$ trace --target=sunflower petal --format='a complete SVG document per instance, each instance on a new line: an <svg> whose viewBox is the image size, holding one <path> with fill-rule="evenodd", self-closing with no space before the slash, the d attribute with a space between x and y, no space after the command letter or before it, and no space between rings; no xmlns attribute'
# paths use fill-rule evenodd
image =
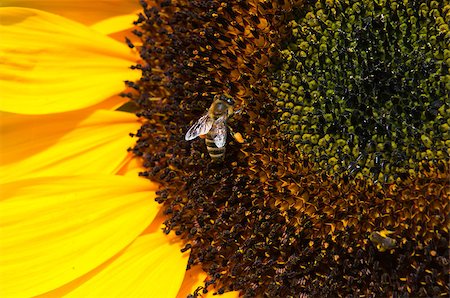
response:
<svg viewBox="0 0 450 298"><path fill-rule="evenodd" d="M133 176L135 177L139 175L139 173L144 171L145 169L143 165L143 160L134 156L130 155L124 162L116 174L118 175Z"/></svg>
<svg viewBox="0 0 450 298"><path fill-rule="evenodd" d="M207 278L207 274L202 270L200 266L195 266L187 270L182 284L178 292L176 297L181 298L187 297L188 295L193 293L198 287L202 287L204 286L204 282Z"/></svg>
<svg viewBox="0 0 450 298"><path fill-rule="evenodd" d="M132 244L115 260L104 269L71 293L64 297L175 297L182 282L184 277L189 254L180 252L181 247L179 242L174 241L173 237L166 236L160 231L155 233L146 235L140 237Z"/></svg>
<svg viewBox="0 0 450 298"><path fill-rule="evenodd" d="M100 102L124 89L124 79L135 80L139 77L139 72L131 70L129 66L134 63L136 57L126 45L80 24L52 14L32 9L6 7L0 9L0 34L2 41L0 45L0 90L2 90L2 100L0 104L1 111L25 114L43 114L69 111L88 107Z"/></svg>
<svg viewBox="0 0 450 298"><path fill-rule="evenodd" d="M132 242L152 221L160 207L153 201L156 185L144 179L110 175L101 177L95 176L81 176L40 178L17 181L1 185L2 193L0 227L1 244L0 249L0 297L34 296L54 289L92 270L115 255Z"/></svg>
<svg viewBox="0 0 450 298"><path fill-rule="evenodd" d="M91 115L76 112L38 116L1 113L2 123L0 130L0 138L2 145L2 157L0 161L0 178L3 182L30 177L87 174L115 174L128 159L127 148L133 145L135 141L128 134L137 130L140 125L134 114L114 111L97 111Z"/></svg>
<svg viewBox="0 0 450 298"><path fill-rule="evenodd" d="M207 274L202 270L200 266L195 266L188 270L187 270L182 284L176 297L181 298L188 297L188 295L194 293L195 290L200 287L203 289L204 283L207 279ZM219 289L213 287L213 285L209 285L207 294L203 294L202 290L199 291L203 298L210 297L230 298L239 297L239 292L235 291L225 293L218 296L213 294Z"/></svg>
<svg viewBox="0 0 450 298"><path fill-rule="evenodd" d="M25 7L37 9L50 12L87 25L90 25L108 18L124 14L131 13L141 8L138 0L113 0L103 1L81 0L38 0L2 0L0 6L7 7L5 6Z"/></svg>
<svg viewBox="0 0 450 298"><path fill-rule="evenodd" d="M91 28L103 34L107 35L123 31L133 27L133 23L137 18L137 13L133 13L131 14L118 16L106 19L92 25Z"/></svg>

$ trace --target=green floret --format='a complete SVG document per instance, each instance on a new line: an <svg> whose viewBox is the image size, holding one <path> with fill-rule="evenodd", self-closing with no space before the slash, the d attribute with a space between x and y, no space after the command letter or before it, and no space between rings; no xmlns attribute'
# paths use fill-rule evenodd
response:
<svg viewBox="0 0 450 298"><path fill-rule="evenodd" d="M318 1L290 23L291 37L281 55L281 61L273 91L278 100L279 115L278 121L286 137L294 141L300 152L313 162L317 171L325 169L332 175L357 177L362 179L371 178L373 182L390 183L418 175L424 163L435 165L449 160L449 150L447 145L449 140L448 124L450 113L448 96L450 89L448 68L450 63L449 36L449 4L445 1L368 1ZM330 140L325 147L323 141L327 136ZM290 99L290 105L285 104L286 97Z"/></svg>

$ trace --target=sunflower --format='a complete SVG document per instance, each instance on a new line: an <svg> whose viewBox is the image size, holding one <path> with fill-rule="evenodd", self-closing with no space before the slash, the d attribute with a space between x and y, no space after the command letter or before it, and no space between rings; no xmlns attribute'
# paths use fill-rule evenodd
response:
<svg viewBox="0 0 450 298"><path fill-rule="evenodd" d="M122 3L107 11L82 1L40 2L39 7L29 7L25 1L7 2L27 8L2 7L2 97L2 134L6 150L2 162L2 237L2 295L7 296L94 296L183 297L208 293L254 297L438 296L448 294L449 139L449 2L405 0L229 1L141 0L139 9ZM204 140L185 141L186 131L222 96L233 98L233 116L225 120L230 134L222 162L212 162Z"/></svg>
<svg viewBox="0 0 450 298"><path fill-rule="evenodd" d="M137 135L139 139L132 152L144 159L145 175L165 186L155 199L164 206L166 232L175 231L186 243L185 250L191 251L188 266L201 265L221 293L238 289L246 297L329 297L448 296L448 237L450 140L449 75L449 1L388 0L233 1L143 1L144 11L137 20L142 76L132 87L137 92L128 96L137 104L144 124ZM211 142L213 131L206 140L185 141L191 137L187 132L222 96L234 98L233 115L227 121L228 127L243 137L228 140L223 163L216 163L218 151Z"/></svg>
<svg viewBox="0 0 450 298"><path fill-rule="evenodd" d="M139 74L129 68L138 62L138 54L125 45L123 36L132 29L138 5L135 1L56 1L3 1L0 9L1 97L1 195L0 296L5 297L57 297L61 296L84 297L184 297L204 282L207 275L197 267L186 273L187 253L180 252L182 245L172 236L161 232L162 218L159 205L154 200L159 185L137 176L143 165L126 150L136 142L129 135L143 125L135 115L116 110L128 100L116 95L124 90L124 80L138 80Z"/></svg>

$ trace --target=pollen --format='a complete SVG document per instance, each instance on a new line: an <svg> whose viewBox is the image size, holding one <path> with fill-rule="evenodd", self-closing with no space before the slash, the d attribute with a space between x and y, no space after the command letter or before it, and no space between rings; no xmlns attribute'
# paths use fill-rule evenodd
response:
<svg viewBox="0 0 450 298"><path fill-rule="evenodd" d="M142 72L141 80L132 83L134 91L127 94L138 107L137 114L144 123L136 135L138 141L131 151L142 159L146 170L140 174L162 184L156 201L161 204L167 217L164 232L177 234L190 254L188 266L200 265L209 276L204 286L193 292L192 297L208 292L213 284L216 294L237 290L246 297L439 296L448 293L449 192L449 121L448 29L450 5L445 1L327 1L146 1L142 0L143 11L136 22L142 45L137 46L143 62L133 67ZM190 126L209 109L215 96L224 94L234 98L233 115L227 122L226 152L222 163L210 162L204 139L186 141L184 137Z"/></svg>
<svg viewBox="0 0 450 298"><path fill-rule="evenodd" d="M233 135L233 136L235 140L239 143L241 143L241 144L245 142L245 140L242 135L242 134L238 132Z"/></svg>

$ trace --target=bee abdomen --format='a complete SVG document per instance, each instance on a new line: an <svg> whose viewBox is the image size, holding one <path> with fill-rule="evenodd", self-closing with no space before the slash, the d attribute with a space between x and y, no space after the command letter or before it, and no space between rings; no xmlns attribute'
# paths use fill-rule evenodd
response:
<svg viewBox="0 0 450 298"><path fill-rule="evenodd" d="M207 134L205 139L205 143L209 154L213 162L221 162L224 160L225 152L225 146L220 148L219 148L215 145L214 141L210 135L208 134Z"/></svg>

